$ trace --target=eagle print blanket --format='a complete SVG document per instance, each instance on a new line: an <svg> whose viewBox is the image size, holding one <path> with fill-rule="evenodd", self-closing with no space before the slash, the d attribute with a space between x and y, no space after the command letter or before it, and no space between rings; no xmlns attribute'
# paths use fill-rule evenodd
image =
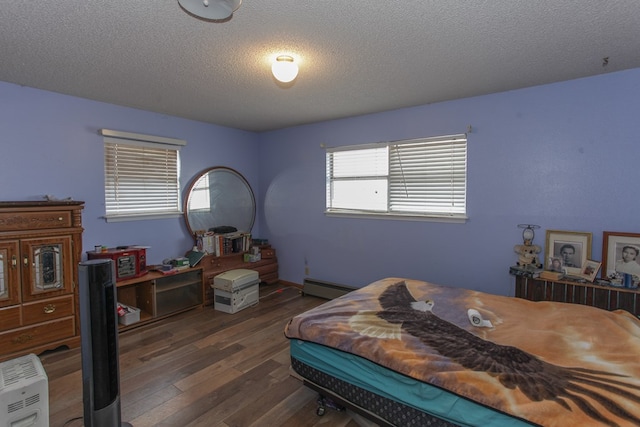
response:
<svg viewBox="0 0 640 427"><path fill-rule="evenodd" d="M628 312L620 310L613 312L575 304L548 302L535 302L463 289L436 285L416 280L388 278L373 283L293 318L286 327L285 334L288 338L310 341L360 356L395 371L447 390L489 407L543 426L640 426L640 321ZM483 327L473 325L468 309L476 310L482 319L491 323Z"/></svg>

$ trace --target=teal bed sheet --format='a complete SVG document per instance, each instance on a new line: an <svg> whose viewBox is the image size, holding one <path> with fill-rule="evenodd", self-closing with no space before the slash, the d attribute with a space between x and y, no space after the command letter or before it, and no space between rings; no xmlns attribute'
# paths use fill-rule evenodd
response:
<svg viewBox="0 0 640 427"><path fill-rule="evenodd" d="M463 398L439 388L416 380L383 367L361 357L321 345L297 339L290 339L290 353L292 357L320 371L381 396L400 402L461 426L528 427L534 425L525 421L494 410Z"/></svg>

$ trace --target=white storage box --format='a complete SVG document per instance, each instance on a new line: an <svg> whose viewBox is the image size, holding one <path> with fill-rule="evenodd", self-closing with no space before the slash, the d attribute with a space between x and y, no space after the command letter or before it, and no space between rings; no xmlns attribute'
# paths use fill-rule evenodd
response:
<svg viewBox="0 0 640 427"><path fill-rule="evenodd" d="M229 292L243 288L248 284L259 283L259 276L257 271L246 269L233 269L215 276L214 281L213 288L223 290Z"/></svg>
<svg viewBox="0 0 640 427"><path fill-rule="evenodd" d="M220 311L233 314L243 309L258 303L259 299L259 277L256 271L245 269L234 269L221 274L214 277L214 309Z"/></svg>
<svg viewBox="0 0 640 427"><path fill-rule="evenodd" d="M129 306L119 303L122 306L128 311L122 316L118 316L118 320L119 324L124 325L130 325L136 323L140 321L140 309L132 306Z"/></svg>

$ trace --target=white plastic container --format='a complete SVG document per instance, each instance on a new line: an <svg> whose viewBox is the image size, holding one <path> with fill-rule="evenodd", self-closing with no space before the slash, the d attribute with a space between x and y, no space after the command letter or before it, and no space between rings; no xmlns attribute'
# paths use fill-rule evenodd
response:
<svg viewBox="0 0 640 427"><path fill-rule="evenodd" d="M223 312L233 314L243 309L259 303L259 276L256 271L245 269L234 269L221 274L214 277L214 283L212 286L214 289L214 309Z"/></svg>

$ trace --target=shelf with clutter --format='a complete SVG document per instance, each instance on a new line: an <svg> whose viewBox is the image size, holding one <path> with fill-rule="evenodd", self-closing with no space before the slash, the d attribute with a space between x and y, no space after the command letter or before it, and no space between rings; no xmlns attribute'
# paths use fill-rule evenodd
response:
<svg viewBox="0 0 640 427"><path fill-rule="evenodd" d="M585 258L591 253L590 233L547 231L547 252L550 252L549 235L556 233L568 233L578 239L585 235L584 259L574 265L563 262L561 256L548 255L549 260L545 269L539 258L541 247L533 243L534 230L540 226L519 223L518 227L523 229L523 243L514 246L514 250L518 256L518 261L508 271L515 277L515 297L536 301L551 301L586 305L608 310L624 309L637 317L640 313L640 291L637 286L636 277L629 274L612 277L603 275L601 279L595 278L603 263Z"/></svg>
<svg viewBox="0 0 640 427"><path fill-rule="evenodd" d="M203 269L199 267L187 267L172 274L166 275L159 271L149 271L139 277L116 281L118 303L123 307L123 311L118 313L120 317L119 321L121 330L139 326L182 312L196 308L202 308L204 296Z"/></svg>
<svg viewBox="0 0 640 427"><path fill-rule="evenodd" d="M515 297L521 298L533 301L552 301L587 305L609 310L623 309L636 316L640 315L640 290L614 286L605 286L595 283L570 280L551 280L521 276L515 276Z"/></svg>

